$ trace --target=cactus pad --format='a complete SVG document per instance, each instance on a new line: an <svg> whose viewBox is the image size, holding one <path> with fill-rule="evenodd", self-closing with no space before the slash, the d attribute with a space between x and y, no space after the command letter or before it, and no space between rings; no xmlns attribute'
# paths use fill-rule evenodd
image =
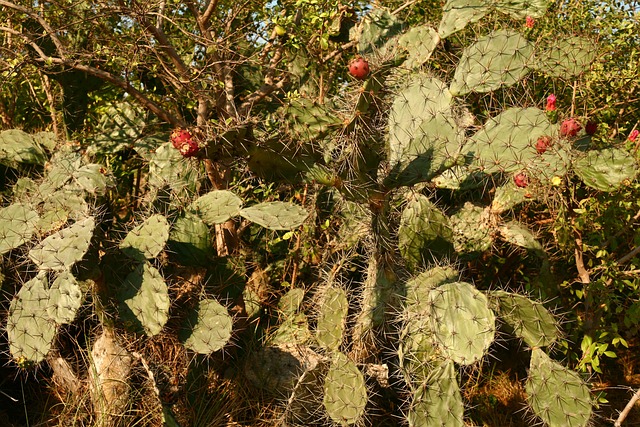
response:
<svg viewBox="0 0 640 427"><path fill-rule="evenodd" d="M140 261L157 257L164 247L169 237L169 225L165 217L161 215L153 215L130 231L120 244L119 246L123 253L131 258Z"/></svg>
<svg viewBox="0 0 640 427"><path fill-rule="evenodd" d="M448 219L426 196L418 194L408 203L402 213L398 234L399 240L398 244L401 254L407 261L410 267L414 268L423 264L423 257L429 257L434 253L445 253L452 247L449 243L452 239L452 233Z"/></svg>
<svg viewBox="0 0 640 427"><path fill-rule="evenodd" d="M359 36L358 50L361 55L369 54L380 48L391 38L399 33L402 29L402 25L400 21L386 9L382 8L374 8L365 18L363 23L362 30Z"/></svg>
<svg viewBox="0 0 640 427"><path fill-rule="evenodd" d="M586 185L597 190L608 192L616 190L626 182L629 183L634 179L638 171L638 166L633 156L623 149L609 148L601 150L594 150L590 151L583 157L574 163L574 168L575 172Z"/></svg>
<svg viewBox="0 0 640 427"><path fill-rule="evenodd" d="M538 58L535 63L537 69L542 72L554 77L569 78L580 74L587 70L595 58L597 51L596 46L590 40L576 36L565 36L553 38L553 44L543 51L538 54Z"/></svg>
<svg viewBox="0 0 640 427"><path fill-rule="evenodd" d="M534 412L540 418L550 427L585 427L589 425L592 412L592 401L589 389L576 372L571 371L554 361L540 348L534 348L532 352L529 373L526 385L527 400Z"/></svg>
<svg viewBox="0 0 640 427"><path fill-rule="evenodd" d="M460 254L475 253L480 253L486 251L490 248L493 241L490 231L490 215L488 210L467 202L463 208L450 217L451 229L452 227L454 242L453 240L455 250Z"/></svg>
<svg viewBox="0 0 640 427"><path fill-rule="evenodd" d="M506 30L500 30L481 38L475 43L464 50L459 63L456 69L450 91L455 97L472 92L486 93L497 89L503 86L510 86L516 83L528 73L528 67L532 60L534 48L532 44L517 32Z"/></svg>
<svg viewBox="0 0 640 427"><path fill-rule="evenodd" d="M485 0L448 0L444 6L442 19L439 25L438 32L441 38L444 39L456 32L461 30L470 23L476 22L484 17L490 11L490 7Z"/></svg>
<svg viewBox="0 0 640 427"><path fill-rule="evenodd" d="M448 361L434 368L424 383L414 392L407 419L410 427L453 427L465 425L463 421L464 407L453 361Z"/></svg>
<svg viewBox="0 0 640 427"><path fill-rule="evenodd" d="M193 202L191 207L200 218L208 225L221 224L240 213L240 209L242 205L242 200L232 192L225 190L214 190L200 197Z"/></svg>
<svg viewBox="0 0 640 427"><path fill-rule="evenodd" d="M46 273L40 272L37 276L24 284L10 305L6 328L10 351L17 363L22 366L43 361L50 349L57 330L56 323L48 317L47 311L49 300Z"/></svg>
<svg viewBox="0 0 640 427"><path fill-rule="evenodd" d="M65 324L70 323L74 320L75 316L83 301L83 293L76 279L70 271L62 271L54 281L49 290L49 303L47 309L47 313L50 319L54 321L58 324Z"/></svg>
<svg viewBox="0 0 640 427"><path fill-rule="evenodd" d="M276 202L268 202L260 203L250 207L241 210L240 215L249 220L271 230L290 230L299 227L305 220L308 216L308 212L303 208L292 203L275 201Z"/></svg>
<svg viewBox="0 0 640 427"><path fill-rule="evenodd" d="M29 256L32 261L37 264L40 269L47 270L56 270L58 271L68 269L75 263L83 258L89 247L95 225L94 217L89 217L76 223L49 236L29 251Z"/></svg>
<svg viewBox="0 0 640 427"><path fill-rule="evenodd" d="M119 291L118 298L121 302L120 311L123 318L131 322L134 329L142 331L149 336L154 336L160 332L168 319L170 303L167 286L159 271L145 261L127 276Z"/></svg>
<svg viewBox="0 0 640 427"><path fill-rule="evenodd" d="M494 291L489 294L490 298L496 307L496 311L501 320L504 321L515 335L523 339L526 344L531 347L541 347L550 345L559 338L559 331L557 323L553 316L549 312L541 303L531 300L525 296L503 291Z"/></svg>
<svg viewBox="0 0 640 427"><path fill-rule="evenodd" d="M219 350L225 346L231 338L232 328L232 319L226 308L213 299L205 299L200 302L196 310L193 311L188 320L188 326L181 337L185 347L200 354L209 354Z"/></svg>
<svg viewBox="0 0 640 427"><path fill-rule="evenodd" d="M489 307L487 297L470 284L463 282L455 282L442 285L430 292L428 296L431 314L429 318L437 345L444 355L457 363L466 365L474 363L484 356L495 337L495 316Z"/></svg>
<svg viewBox="0 0 640 427"><path fill-rule="evenodd" d="M548 120L544 111L534 108L511 108L487 121L482 129L476 133L463 150L473 157L476 165L487 174L498 172L516 172L524 169L539 156L535 146L537 139L542 136L554 134L554 128Z"/></svg>
<svg viewBox="0 0 640 427"><path fill-rule="evenodd" d="M403 65L411 69L419 68L423 64L428 61L440 40L438 33L428 25L413 27L399 37L398 42L399 47L405 49L409 55Z"/></svg>
<svg viewBox="0 0 640 427"><path fill-rule="evenodd" d="M337 351L342 343L343 335L346 325L346 320L349 308L347 297L345 291L339 288L330 287L324 290L319 312L316 329L316 338L320 346L329 351Z"/></svg>
<svg viewBox="0 0 640 427"><path fill-rule="evenodd" d="M349 425L354 424L362 419L367 401L367 391L363 375L354 363L341 353L336 353L334 357L324 382L324 393L323 404L328 414L333 421L341 425Z"/></svg>
<svg viewBox="0 0 640 427"><path fill-rule="evenodd" d="M9 130L0 131L0 163L9 167L17 168L22 164L26 164L41 165L45 163L46 159L46 153L43 147L32 138L32 136L19 129L11 129Z"/></svg>
<svg viewBox="0 0 640 427"><path fill-rule="evenodd" d="M39 219L38 214L28 205L20 203L16 203L0 209L0 255L18 247L24 243L30 240L35 230L36 223Z"/></svg>
<svg viewBox="0 0 640 427"><path fill-rule="evenodd" d="M278 309L286 316L292 316L299 310L304 298L304 290L301 288L293 288L280 298L278 305Z"/></svg>

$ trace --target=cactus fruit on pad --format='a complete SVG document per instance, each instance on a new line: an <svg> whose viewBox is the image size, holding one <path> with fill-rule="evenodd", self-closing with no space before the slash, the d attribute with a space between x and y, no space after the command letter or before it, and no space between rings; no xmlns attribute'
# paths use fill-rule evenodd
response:
<svg viewBox="0 0 640 427"><path fill-rule="evenodd" d="M464 148L464 152L474 159L474 164L481 170L488 174L499 172L518 172L534 161L540 156L535 147L538 137L555 134L555 128L548 120L544 111L536 108L510 108L487 121L482 129L475 134Z"/></svg>
<svg viewBox="0 0 640 427"><path fill-rule="evenodd" d="M94 217L89 217L76 223L49 236L29 251L29 258L42 270L68 270L72 265L81 260L89 248L95 225Z"/></svg>
<svg viewBox="0 0 640 427"><path fill-rule="evenodd" d="M517 337L521 338L530 348L549 346L559 338L559 330L557 322L551 313L539 302L533 301L522 295L511 293L504 291L493 291L488 295L499 317Z"/></svg>
<svg viewBox="0 0 640 427"><path fill-rule="evenodd" d="M308 212L303 208L295 204L286 202L275 201L273 202L263 202L240 210L240 215L249 220L271 230L290 230L300 226L308 216Z"/></svg>
<svg viewBox="0 0 640 427"><path fill-rule="evenodd" d="M587 186L602 191L608 192L616 190L626 182L628 183L635 178L638 171L638 166L633 155L625 150L616 148L609 148L601 150L589 150L585 156L577 160L574 164L574 171Z"/></svg>
<svg viewBox="0 0 640 427"><path fill-rule="evenodd" d="M57 330L57 326L47 313L49 302L46 273L41 271L36 277L23 284L15 299L10 304L6 328L10 351L19 366L23 367L33 363L38 363L44 360L50 349Z"/></svg>
<svg viewBox="0 0 640 427"><path fill-rule="evenodd" d="M232 329L232 319L226 308L213 299L205 299L200 301L196 309L192 311L188 318L188 323L181 334L181 340L186 348L200 354L209 354L223 348L227 343L231 337Z"/></svg>
<svg viewBox="0 0 640 427"><path fill-rule="evenodd" d="M323 403L327 413L334 422L341 425L349 425L354 424L362 419L367 401L367 390L363 375L354 363L343 354L338 352L334 354L332 362L324 382L324 394Z"/></svg>
<svg viewBox="0 0 640 427"><path fill-rule="evenodd" d="M413 394L413 398L407 418L410 427L449 427L464 426L463 418L464 408L453 361L447 361L436 367L431 371L428 377Z"/></svg>
<svg viewBox="0 0 640 427"><path fill-rule="evenodd" d="M164 216L155 214L148 218L142 223L131 230L119 245L124 254L136 260L141 261L157 257L164 247L169 237L169 224Z"/></svg>
<svg viewBox="0 0 640 427"><path fill-rule="evenodd" d="M532 62L534 47L529 41L517 32L508 30L499 30L480 38L476 43L464 49L462 56L456 70L449 90L455 96L460 96L472 92L486 93L497 89L503 86L510 86L516 83L529 72L528 66Z"/></svg>
<svg viewBox="0 0 640 427"><path fill-rule="evenodd" d="M576 372L571 371L554 361L540 348L534 348L531 355L530 368L525 388L527 395L527 400L534 413L550 427L585 427L589 425L593 408L589 389Z"/></svg>
<svg viewBox="0 0 640 427"><path fill-rule="evenodd" d="M149 337L159 333L168 319L170 302L167 285L158 271L146 261L138 265L136 269L127 276L119 291L118 298L121 302L120 311L123 318L131 322L135 329L144 331Z"/></svg>
<svg viewBox="0 0 640 427"><path fill-rule="evenodd" d="M196 199L191 205L191 207L204 223L210 226L224 223L232 217L239 214L242 204L242 200L236 195L230 191L226 190L214 190Z"/></svg>
<svg viewBox="0 0 640 427"><path fill-rule="evenodd" d="M28 205L20 203L16 203L0 209L0 255L18 247L24 243L30 240L35 230L35 226L39 218L37 213Z"/></svg>
<svg viewBox="0 0 640 427"><path fill-rule="evenodd" d="M495 315L489 307L487 297L470 284L463 282L446 283L428 293L428 303L430 307L430 320L436 344L445 357L449 358L459 364L466 365L472 364L482 358L495 338Z"/></svg>
<svg viewBox="0 0 640 427"><path fill-rule="evenodd" d="M342 343L344 330L346 326L346 320L349 308L347 296L343 289L332 287L325 289L320 308L316 328L316 338L320 346L329 351L337 351Z"/></svg>

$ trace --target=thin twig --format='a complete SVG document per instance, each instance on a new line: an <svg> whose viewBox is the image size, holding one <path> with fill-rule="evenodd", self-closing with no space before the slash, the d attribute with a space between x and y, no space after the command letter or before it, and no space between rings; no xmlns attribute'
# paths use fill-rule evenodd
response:
<svg viewBox="0 0 640 427"><path fill-rule="evenodd" d="M614 423L614 427L621 427L622 424L628 415L635 404L640 398L640 389L637 390L637 391L627 404L623 410L620 414L618 418Z"/></svg>

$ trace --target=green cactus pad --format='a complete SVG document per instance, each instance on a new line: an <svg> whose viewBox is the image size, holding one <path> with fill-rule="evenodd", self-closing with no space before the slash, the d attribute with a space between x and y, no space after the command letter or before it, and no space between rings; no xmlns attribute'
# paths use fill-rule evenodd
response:
<svg viewBox="0 0 640 427"><path fill-rule="evenodd" d="M362 30L359 36L358 43L358 50L360 54L365 55L370 54L379 49L390 39L401 32L402 27L402 23L386 9L382 8L374 8L365 18L363 23Z"/></svg>
<svg viewBox="0 0 640 427"><path fill-rule="evenodd" d="M602 191L608 192L613 191L621 187L625 182L630 183L635 177L638 171L638 166L634 156L625 150L614 148L609 148L601 150L594 150L590 151L583 157L577 160L574 164L574 171L587 186Z"/></svg>
<svg viewBox="0 0 640 427"><path fill-rule="evenodd" d="M150 155L149 162L149 185L152 190L169 189L178 195L188 197L195 193L198 187L199 178L201 174L199 170L193 163L182 157L179 151L172 146L171 141L161 145Z"/></svg>
<svg viewBox="0 0 640 427"><path fill-rule="evenodd" d="M433 254L447 254L451 248L450 242L453 237L448 218L425 196L417 193L408 203L402 213L398 234L398 244L400 252L410 268L415 268L423 264L423 257L431 258Z"/></svg>
<svg viewBox="0 0 640 427"><path fill-rule="evenodd" d="M405 285L406 289L405 312L405 317L409 319L415 316L423 315L427 314L430 307L428 295L430 291L443 284L450 282L455 282L459 277L460 273L451 267L445 266L438 266L425 271L407 281Z"/></svg>
<svg viewBox="0 0 640 427"><path fill-rule="evenodd" d="M211 243L209 227L196 215L186 212L183 216L179 217L174 223L170 231L167 245L171 254L181 262L188 265L202 265L206 263L213 251Z"/></svg>
<svg viewBox="0 0 640 427"><path fill-rule="evenodd" d="M39 185L39 194L44 197L48 196L57 190L61 188L71 180L75 171L82 167L83 161L81 154L67 144L56 151L48 161L45 178Z"/></svg>
<svg viewBox="0 0 640 427"><path fill-rule="evenodd" d="M519 187L515 184L513 179L509 179L503 184L496 188L491 206L491 212L497 214L502 213L530 199L528 196L530 193L528 189Z"/></svg>
<svg viewBox="0 0 640 427"><path fill-rule="evenodd" d="M339 288L330 287L325 289L319 311L316 328L316 338L319 345L323 348L329 351L337 351L342 343L347 317L349 306L346 294L344 290Z"/></svg>
<svg viewBox="0 0 640 427"><path fill-rule="evenodd" d="M445 356L460 364L467 365L472 364L482 358L495 338L495 316L489 306L487 297L470 284L463 282L446 283L429 292L428 298L431 314L428 319L432 322L431 327L438 346Z"/></svg>
<svg viewBox="0 0 640 427"><path fill-rule="evenodd" d="M90 210L89 206L82 193L68 189L66 186L61 189L54 192L46 198L42 208L41 220L37 223L40 233L46 233L62 226L70 219L77 221L81 220L89 216Z"/></svg>
<svg viewBox="0 0 640 427"><path fill-rule="evenodd" d="M539 156L535 146L537 139L542 136L554 134L555 128L548 120L544 111L534 108L511 108L486 122L484 127L474 135L464 149L470 157L474 157L474 164L481 170L488 174L499 172L516 172L524 169Z"/></svg>
<svg viewBox="0 0 640 427"><path fill-rule="evenodd" d="M420 315L407 311L407 316L401 331L398 352L399 365L407 383L413 388L416 384L420 384L428 375L433 366L441 361L440 356L433 339L433 333L432 324L427 315L422 314Z"/></svg>
<svg viewBox="0 0 640 427"><path fill-rule="evenodd" d="M532 352L529 373L525 388L527 395L527 401L535 414L539 417L550 427L584 427L591 425L590 421L593 409L589 388L576 372L571 371L554 361L540 348L534 348Z"/></svg>
<svg viewBox="0 0 640 427"><path fill-rule="evenodd" d="M549 3L547 0L496 0L493 6L500 12L508 14L514 18L523 20L528 16L535 18L540 18L545 14Z"/></svg>
<svg viewBox="0 0 640 427"><path fill-rule="evenodd" d="M98 164L88 164L81 167L73 172L73 179L74 185L72 186L94 195L102 195L107 191L108 186L112 185L112 181L102 165Z"/></svg>
<svg viewBox="0 0 640 427"><path fill-rule="evenodd" d="M161 215L153 215L131 230L119 245L124 254L136 260L141 261L157 257L164 247L169 237L169 225L165 217Z"/></svg>
<svg viewBox="0 0 640 427"><path fill-rule="evenodd" d="M317 103L305 98L298 98L290 102L286 112L287 118L291 126L291 131L294 136L305 141L314 141L323 138L332 131L337 129L342 126L342 122L338 117L334 116L324 104Z"/></svg>
<svg viewBox="0 0 640 427"><path fill-rule="evenodd" d="M458 426L463 427L465 424L463 420L464 406L458 383L453 361L447 361L433 369L424 383L414 392L412 401L407 418L410 427L454 427Z"/></svg>
<svg viewBox="0 0 640 427"><path fill-rule="evenodd" d="M205 299L200 302L196 310L189 316L187 328L183 331L181 338L186 348L200 354L209 354L223 348L230 341L232 330L232 319L226 308L213 299Z"/></svg>
<svg viewBox="0 0 640 427"><path fill-rule="evenodd" d="M516 83L528 73L534 50L533 46L530 42L517 32L508 30L498 30L486 36L482 37L475 43L464 50L449 90L455 96L460 96L472 92L486 93L497 89L503 86L510 86Z"/></svg>
<svg viewBox="0 0 640 427"><path fill-rule="evenodd" d="M281 323L273 334L269 336L268 341L269 345L303 344L311 339L311 333L306 315L303 313L296 313L285 318L285 320Z"/></svg>
<svg viewBox="0 0 640 427"><path fill-rule="evenodd" d="M491 247L493 240L491 235L490 214L487 209L472 204L468 201L460 210L450 217L450 222L453 233L453 241L455 250L460 254L477 253L481 253L486 251Z"/></svg>
<svg viewBox="0 0 640 427"><path fill-rule="evenodd" d="M35 230L39 217L32 207L28 205L20 203L16 203L0 209L0 255L5 253L20 246L24 243L30 240Z"/></svg>
<svg viewBox="0 0 640 427"><path fill-rule="evenodd" d="M540 303L532 300L522 295L501 291L492 291L489 295L497 314L502 321L506 323L513 334L523 339L526 344L532 348L548 346L559 339L559 330L558 325L552 314Z"/></svg>
<svg viewBox="0 0 640 427"><path fill-rule="evenodd" d="M328 361L320 360L316 364L309 367L299 378L289 399L288 398L285 414L285 420L293 426L299 425L306 426L319 425L326 424L328 421L324 410L322 400L324 392L324 383L329 367Z"/></svg>
<svg viewBox="0 0 640 427"><path fill-rule="evenodd" d="M323 403L327 413L334 422L341 425L351 425L356 423L362 419L367 401L367 390L363 375L354 363L341 353L335 353L334 357L324 382L324 394Z"/></svg>
<svg viewBox="0 0 640 427"><path fill-rule="evenodd" d="M150 337L160 333L168 319L170 303L167 286L159 271L152 266L148 262L144 262L127 276L119 291L118 296L120 303L120 314L125 320L130 322L134 330L142 331Z"/></svg>
<svg viewBox="0 0 640 427"><path fill-rule="evenodd" d="M399 47L406 50L409 55L403 65L411 69L418 68L428 61L440 40L438 32L428 25L413 27L399 37L398 42Z"/></svg>
<svg viewBox="0 0 640 427"><path fill-rule="evenodd" d="M295 288L289 290L286 294L281 297L278 305L278 309L286 316L291 316L295 314L300 308L304 298L304 290L301 288Z"/></svg>
<svg viewBox="0 0 640 427"><path fill-rule="evenodd" d="M476 22L484 17L490 11L490 7L485 0L448 0L444 6L442 19L439 25L438 32L441 38L444 39L466 27L470 23Z"/></svg>
<svg viewBox="0 0 640 427"><path fill-rule="evenodd" d="M538 54L538 59L534 62L536 69L542 72L553 77L569 78L580 74L588 70L597 53L597 49L594 43L587 39L577 36L560 36L553 38L553 43L549 47Z"/></svg>
<svg viewBox="0 0 640 427"><path fill-rule="evenodd" d="M49 236L29 251L29 258L42 270L54 270L59 271L69 269L72 265L81 260L89 248L95 225L94 217L89 217L76 223Z"/></svg>
<svg viewBox="0 0 640 427"><path fill-rule="evenodd" d="M502 237L511 244L521 247L530 251L541 258L546 258L546 254L543 247L540 242L538 242L532 232L524 225L516 221L511 221L499 227L499 231Z"/></svg>
<svg viewBox="0 0 640 427"><path fill-rule="evenodd" d="M214 190L198 198L191 204L191 208L194 209L196 214L208 225L222 224L234 216L239 215L242 204L242 200L232 192L225 190Z"/></svg>
<svg viewBox="0 0 640 427"><path fill-rule="evenodd" d="M0 164L14 168L18 168L22 164L43 165L46 160L46 153L43 147L35 141L33 137L21 130L15 129L5 130L0 132Z"/></svg>
<svg viewBox="0 0 640 427"><path fill-rule="evenodd" d="M83 301L83 293L81 288L76 279L70 271L62 271L54 281L49 290L49 304L47 308L47 313L50 319L60 325L70 323L74 320L75 316Z"/></svg>
<svg viewBox="0 0 640 427"><path fill-rule="evenodd" d="M455 164L463 142L463 135L456 123L451 110L451 96L443 82L418 74L395 98L388 118L388 156L391 170L384 182L386 186L411 185L418 182L427 181Z"/></svg>
<svg viewBox="0 0 640 427"><path fill-rule="evenodd" d="M10 304L6 328L10 351L16 362L20 365L26 365L43 361L50 350L57 331L56 323L48 317L47 311L49 303L48 284L45 272L40 272L38 276L25 283Z"/></svg>
<svg viewBox="0 0 640 427"><path fill-rule="evenodd" d="M305 221L308 216L308 212L303 208L293 203L274 201L276 202L266 202L257 204L240 210L240 215L249 220L271 230L290 230L299 227Z"/></svg>

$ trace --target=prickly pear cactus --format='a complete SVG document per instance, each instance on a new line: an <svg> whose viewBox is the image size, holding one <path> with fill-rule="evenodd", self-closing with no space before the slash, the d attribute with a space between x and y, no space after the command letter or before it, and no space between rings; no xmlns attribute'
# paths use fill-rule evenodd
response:
<svg viewBox="0 0 640 427"><path fill-rule="evenodd" d="M527 400L534 413L550 427L584 427L589 425L592 414L592 400L589 389L577 373L569 370L551 359L539 348L533 348L532 353L529 374L526 384Z"/></svg>
<svg viewBox="0 0 640 427"><path fill-rule="evenodd" d="M10 352L19 366L24 367L43 361L50 350L57 331L57 324L48 315L49 303L48 282L45 272L41 271L38 275L24 284L10 305L6 328Z"/></svg>
<svg viewBox="0 0 640 427"><path fill-rule="evenodd" d="M58 276L51 285L49 289L49 304L47 308L47 313L50 319L60 325L70 323L74 320L75 316L83 301L84 293L80 285L71 272L63 271Z"/></svg>
<svg viewBox="0 0 640 427"><path fill-rule="evenodd" d="M349 307L347 297L344 290L336 287L330 287L324 290L316 327L316 338L320 346L329 351L337 351L342 343L343 335L346 325L346 319Z"/></svg>
<svg viewBox="0 0 640 427"><path fill-rule="evenodd" d="M228 313L226 308L215 300L211 299L205 299L200 301L197 307L190 315L181 336L182 341L187 348L197 353L204 354L209 354L223 348L230 341L232 330L232 318Z"/></svg>
<svg viewBox="0 0 640 427"><path fill-rule="evenodd" d="M607 192L614 191L626 183L630 183L635 177L638 171L638 166L634 157L623 149L611 148L600 150L594 150L588 151L586 155L575 162L574 167L575 172L586 185L597 190Z"/></svg>
<svg viewBox="0 0 640 427"><path fill-rule="evenodd" d="M286 202L264 202L253 206L241 209L239 215L266 228L274 230L289 230L300 226L304 222L308 215L307 211L297 205Z"/></svg>
<svg viewBox="0 0 640 427"><path fill-rule="evenodd" d="M145 220L145 221L130 231L127 235L121 242L119 246L123 253L133 259L140 261L157 257L164 247L169 237L169 224L165 217L160 215L153 215Z"/></svg>
<svg viewBox="0 0 640 427"><path fill-rule="evenodd" d="M407 416L410 427L464 426L463 419L464 407L453 361L447 361L436 367L431 372L428 377L413 393L411 405Z"/></svg>
<svg viewBox="0 0 640 427"><path fill-rule="evenodd" d="M29 251L29 258L42 270L54 270L56 271L67 270L74 264L82 259L89 248L95 226L95 221L93 217L89 217L76 223L49 236Z"/></svg>
<svg viewBox="0 0 640 427"><path fill-rule="evenodd" d="M329 417L336 423L342 425L350 425L355 424L362 419L367 401L367 390L363 375L354 363L341 353L335 353L328 372L324 382L324 394L323 403Z"/></svg>
<svg viewBox="0 0 640 427"><path fill-rule="evenodd" d="M118 297L120 301L120 314L130 322L134 329L143 331L150 336L160 333L168 319L170 303L167 286L159 271L152 266L147 261L138 265L135 270L128 275L121 286Z"/></svg>
<svg viewBox="0 0 640 427"><path fill-rule="evenodd" d="M20 203L16 203L0 209L0 255L20 246L31 239L36 229L36 225L39 219L38 214L28 205Z"/></svg>

